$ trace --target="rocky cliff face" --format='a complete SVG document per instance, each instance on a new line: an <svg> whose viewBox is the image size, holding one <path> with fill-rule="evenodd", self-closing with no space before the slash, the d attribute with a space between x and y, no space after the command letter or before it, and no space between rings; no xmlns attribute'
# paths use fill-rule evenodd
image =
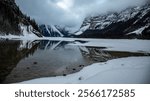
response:
<svg viewBox="0 0 150 101"><path fill-rule="evenodd" d="M79 37L97 38L139 38L150 39L150 4L146 4L146 5L139 7L131 7L124 10L120 12L110 12L106 14L102 15L95 16L93 17L89 17L85 18L85 19L79 31L74 34Z"/></svg>
<svg viewBox="0 0 150 101"><path fill-rule="evenodd" d="M17 5L16 6L15 0L1 0L0 3L0 35L6 35L8 34L19 35L23 34L23 30L26 30L21 28L23 27L21 26L26 26L27 32L29 32L27 31L31 29L32 26L32 34L34 34L38 36L41 36L40 32L39 34L40 31L35 21L30 19L30 17L28 17L22 13Z"/></svg>

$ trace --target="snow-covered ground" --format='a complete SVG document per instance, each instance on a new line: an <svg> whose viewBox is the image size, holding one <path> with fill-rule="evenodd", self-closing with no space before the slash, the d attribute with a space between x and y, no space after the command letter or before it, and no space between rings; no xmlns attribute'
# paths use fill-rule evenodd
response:
<svg viewBox="0 0 150 101"><path fill-rule="evenodd" d="M65 41L74 42L67 45L71 45L83 46L100 47L106 47L106 48L102 50L118 51L136 52L139 52L150 53L150 40L146 40L132 39L98 39L82 38L72 38L56 37L41 37L33 36L29 37L25 35L26 36L18 36L11 35L7 36L0 36L0 38L7 38L13 40L43 40L60 41ZM85 43L81 43L77 41L88 41Z"/></svg>
<svg viewBox="0 0 150 101"><path fill-rule="evenodd" d="M19 35L21 36L16 35L8 34L10 35L6 35L0 36L0 38L14 40L32 40L40 38L35 35L33 34L29 34Z"/></svg>
<svg viewBox="0 0 150 101"><path fill-rule="evenodd" d="M150 53L150 40L145 40L131 39L133 40L125 39L94 39L96 40L92 39L87 40L83 39L85 41L89 41L86 43L81 43L77 42L69 44L71 45L75 45L84 46L89 46L94 47L92 46L99 47L105 47L107 48L102 50L119 51L135 52L143 52Z"/></svg>
<svg viewBox="0 0 150 101"><path fill-rule="evenodd" d="M98 63L88 66L84 68L79 72L74 74L71 74L66 76L52 77L42 78L26 81L20 83L22 83L29 84L45 84L49 83L51 84L55 83L59 84L59 83L63 84L78 83L80 84L84 83L89 84L110 83L120 84L125 83L129 84L136 83L150 83L150 57L129 57L127 58L123 58L111 60L104 63Z"/></svg>
<svg viewBox="0 0 150 101"><path fill-rule="evenodd" d="M18 25L20 26L22 34L20 35L11 35L13 34L6 35L0 35L0 38L7 39L13 39L26 40L32 40L40 38L39 37L33 33L36 33L41 34L35 30L34 30L32 26L26 26L22 24Z"/></svg>
<svg viewBox="0 0 150 101"><path fill-rule="evenodd" d="M56 37L40 37L34 36L32 33L31 36L29 36L25 34L22 36L16 36L12 35L4 36L0 36L0 38L5 38L5 39L7 38L13 40L43 40L60 41L66 41L73 42L67 45L71 45L83 46L100 47L106 47L106 48L102 50L117 51L135 52L146 53L150 53L150 40L146 40L132 39L96 39L80 38L72 38ZM86 43L81 43L77 41L86 41Z"/></svg>
<svg viewBox="0 0 150 101"><path fill-rule="evenodd" d="M150 78L149 80L150 74L149 75L150 69L150 57L130 57L126 58L121 58L108 61L104 63L96 63L91 65L84 68L80 72L66 76L67 77L62 76L56 77L52 77L42 78L26 81L21 83L46 83L71 83L114 83L150 83ZM145 52L150 53L150 40L139 40L135 39L133 40L123 39L119 40L109 39L73 39L69 38L68 41L76 41L67 45L71 45L88 46L102 47L106 47L105 51L106 50L117 51L139 52ZM87 43L81 43L74 40L87 41Z"/></svg>

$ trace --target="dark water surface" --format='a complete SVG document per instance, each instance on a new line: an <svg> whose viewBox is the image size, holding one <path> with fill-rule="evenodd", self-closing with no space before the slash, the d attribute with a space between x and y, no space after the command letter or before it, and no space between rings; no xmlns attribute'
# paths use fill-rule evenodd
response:
<svg viewBox="0 0 150 101"><path fill-rule="evenodd" d="M43 77L63 76L80 71L82 68L93 63L98 62L102 62L106 61L110 59L123 57L136 56L144 56L144 54L140 53L119 52L103 51L101 50L106 47L90 47L72 46L67 44L72 43L74 42L56 41L43 40L41 41L36 40L34 41L29 41L9 40L0 40L0 83L14 83L32 79ZM85 42L81 41L77 42L83 43Z"/></svg>

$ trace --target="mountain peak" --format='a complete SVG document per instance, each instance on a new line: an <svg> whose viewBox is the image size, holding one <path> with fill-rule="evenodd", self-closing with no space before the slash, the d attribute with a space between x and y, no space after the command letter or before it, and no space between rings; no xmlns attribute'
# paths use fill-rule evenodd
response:
<svg viewBox="0 0 150 101"><path fill-rule="evenodd" d="M150 38L150 33L148 30L150 26L150 17L149 19L150 13L150 8L149 4L146 4L146 5L139 7L131 7L124 10L120 12L110 12L106 14L102 15L95 16L93 17L89 17L85 18L81 27L77 33L74 33L80 37L87 37L94 38L92 37L99 38L127 38L132 36L133 35L132 37L140 38ZM126 36L129 35L130 32L130 36L128 36ZM141 35L144 35L142 36L138 36ZM140 33L138 31L140 30ZM141 31L140 29L142 29ZM137 33L135 33L136 31Z"/></svg>

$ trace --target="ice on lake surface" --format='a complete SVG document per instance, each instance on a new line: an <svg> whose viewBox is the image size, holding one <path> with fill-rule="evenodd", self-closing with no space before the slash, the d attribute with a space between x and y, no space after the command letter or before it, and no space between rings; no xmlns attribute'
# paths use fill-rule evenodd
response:
<svg viewBox="0 0 150 101"><path fill-rule="evenodd" d="M103 62L105 62L109 60L123 57L140 56L149 56L149 48L146 47L149 43L149 41L139 40L134 40L130 42L131 41L129 40L121 40L121 42L116 43L118 40L96 40L76 39L72 41L57 40L53 41L53 40L22 40L1 40L0 43L0 83L14 83L44 77L51 77L62 76L66 76L70 74L79 72L81 70L85 67L94 63ZM125 51L121 50L122 49L118 50L121 45L118 45L117 48L113 47L113 41L115 42L114 43L119 44L123 43L124 47L129 41L130 43L131 44L127 46ZM131 49L132 42L134 44L144 43L145 47L145 49L142 44L140 47ZM105 43L107 42L107 45L102 44L102 42ZM108 44L109 41L112 44ZM130 49L127 49L129 47ZM109 49L111 48L112 50Z"/></svg>

